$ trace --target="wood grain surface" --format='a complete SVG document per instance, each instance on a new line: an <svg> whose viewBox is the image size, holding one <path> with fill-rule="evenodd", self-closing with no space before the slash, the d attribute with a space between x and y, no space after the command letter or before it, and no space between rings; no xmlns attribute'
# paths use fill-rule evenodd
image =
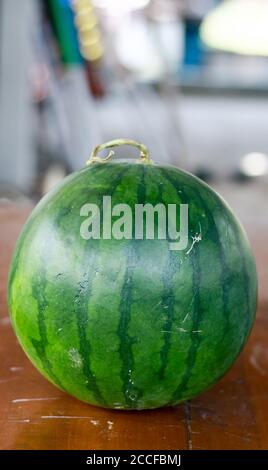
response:
<svg viewBox="0 0 268 470"><path fill-rule="evenodd" d="M30 206L20 205L12 203L1 203L0 208L0 449L134 449L166 450L189 449L268 449L268 329L267 300L268 294L265 289L268 255L265 240L267 236L263 230L261 235L250 234L261 278L261 291L257 319L247 346L229 373L213 388L198 398L177 407L152 411L128 412L104 410L82 403L60 391L48 382L36 371L20 348L11 327L6 302L6 286L8 269L14 244L24 222L31 209Z"/></svg>

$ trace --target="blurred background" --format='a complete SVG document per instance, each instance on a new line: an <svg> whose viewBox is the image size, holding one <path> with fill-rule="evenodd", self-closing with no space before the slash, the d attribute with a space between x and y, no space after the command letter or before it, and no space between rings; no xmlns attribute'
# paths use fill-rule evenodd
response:
<svg viewBox="0 0 268 470"><path fill-rule="evenodd" d="M176 165L197 175L209 183L227 199L244 224L251 238L265 231L268 218L267 200L268 146L268 0L22 0L0 0L0 199L2 204L11 201L36 203L40 197L69 172L82 169L94 145L119 137L131 138L146 143L154 160ZM268 280L262 272L263 282Z"/></svg>

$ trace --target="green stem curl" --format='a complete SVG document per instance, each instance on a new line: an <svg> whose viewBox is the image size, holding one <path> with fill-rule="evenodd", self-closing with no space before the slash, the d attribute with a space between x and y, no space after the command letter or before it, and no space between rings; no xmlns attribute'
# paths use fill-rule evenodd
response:
<svg viewBox="0 0 268 470"><path fill-rule="evenodd" d="M138 163L151 164L152 162L149 156L149 150L145 145L130 139L118 139L111 141L99 145L94 148L86 164L89 165L93 163L105 163L110 160L111 160L115 153L112 149L109 153L106 157L98 157L98 153L102 150L121 146L126 145L134 147L140 150L140 155Z"/></svg>

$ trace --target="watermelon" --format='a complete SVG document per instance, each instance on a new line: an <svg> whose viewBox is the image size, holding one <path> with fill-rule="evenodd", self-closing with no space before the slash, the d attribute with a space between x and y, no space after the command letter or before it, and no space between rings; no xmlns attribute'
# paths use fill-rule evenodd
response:
<svg viewBox="0 0 268 470"><path fill-rule="evenodd" d="M40 201L25 225L17 243L10 269L9 282L9 306L12 324L21 345L29 358L39 371L56 386L81 400L97 406L118 409L149 409L173 405L196 396L216 383L232 365L246 342L254 320L256 306L257 284L255 264L248 241L240 224L224 200L206 184L190 174L174 167L155 164L150 161L144 146L137 144L141 151L141 160L111 160L111 153L104 161L97 157L97 151L105 145L94 150L89 166L70 175ZM81 223L86 221L83 206L94 203L100 210L101 224L104 224L103 201L108 195L113 205L126 204L134 212L136 205L150 204L176 207L177 223L179 229L182 204L188 207L188 237L185 249L171 249L172 244L168 234L166 238L152 237L135 237L134 229L129 236L116 237L94 236L88 232L88 237L81 236ZM154 227L156 234L160 220L155 216ZM120 219L118 215L112 217L111 224Z"/></svg>

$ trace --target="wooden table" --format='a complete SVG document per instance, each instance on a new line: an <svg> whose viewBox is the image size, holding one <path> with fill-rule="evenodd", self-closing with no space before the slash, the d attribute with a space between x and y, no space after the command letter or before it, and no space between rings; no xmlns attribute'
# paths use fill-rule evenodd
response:
<svg viewBox="0 0 268 470"><path fill-rule="evenodd" d="M22 351L11 328L6 303L6 289L7 273L13 247L22 225L31 208L3 202L0 207L0 449L7 449L134 449L166 450L189 449L268 449L268 325L266 283L266 266L268 261L267 236L264 231L251 236L260 274L261 292L257 320L249 341L244 351L230 372L212 389L195 400L173 408L135 412L109 411L84 404L58 390L44 379L33 367Z"/></svg>

